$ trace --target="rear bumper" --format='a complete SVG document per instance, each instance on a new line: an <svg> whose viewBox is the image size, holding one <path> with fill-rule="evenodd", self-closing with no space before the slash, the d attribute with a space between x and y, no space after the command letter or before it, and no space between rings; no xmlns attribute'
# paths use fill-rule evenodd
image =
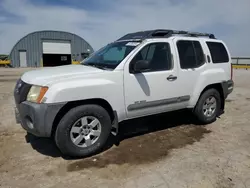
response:
<svg viewBox="0 0 250 188"><path fill-rule="evenodd" d="M21 123L21 126L28 132L34 135L41 137L50 137L51 135L54 120L59 111L64 105L64 103L56 104L38 104L26 101L19 104L17 104L17 107L15 111L17 123Z"/></svg>
<svg viewBox="0 0 250 188"><path fill-rule="evenodd" d="M232 94L232 92L234 88L234 84L233 80L229 80L227 83L228 89L227 94L228 96L231 92Z"/></svg>
<svg viewBox="0 0 250 188"><path fill-rule="evenodd" d="M222 83L222 84L224 96L225 100L231 92L232 94L232 92L234 88L234 81L233 80L229 80Z"/></svg>

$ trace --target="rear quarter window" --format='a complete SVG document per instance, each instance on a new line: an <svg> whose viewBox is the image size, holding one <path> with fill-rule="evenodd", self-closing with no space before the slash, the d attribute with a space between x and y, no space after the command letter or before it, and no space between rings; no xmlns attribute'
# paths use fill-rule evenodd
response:
<svg viewBox="0 0 250 188"><path fill-rule="evenodd" d="M225 47L222 43L218 42L206 42L208 47L209 48L213 63L228 63L229 61L229 56Z"/></svg>

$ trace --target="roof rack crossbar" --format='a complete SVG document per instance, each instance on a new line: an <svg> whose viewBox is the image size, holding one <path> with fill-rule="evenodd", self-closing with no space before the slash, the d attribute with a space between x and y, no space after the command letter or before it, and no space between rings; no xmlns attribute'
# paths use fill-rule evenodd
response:
<svg viewBox="0 0 250 188"><path fill-rule="evenodd" d="M200 36L208 37L210 38L214 38L216 37L212 34L206 33L196 32L192 32L180 30L155 30L152 34L152 36L157 35L158 35L159 32L161 34L165 32L167 37L174 35L187 35L195 37Z"/></svg>
<svg viewBox="0 0 250 188"><path fill-rule="evenodd" d="M208 37L212 39L216 39L215 38L214 34L204 33L197 32L193 32L178 30L172 30L162 29L159 29L155 30L143 31L132 33L130 33L118 39L117 41L122 40L134 39L138 39L143 40L149 38L153 38L162 37L166 38L175 35L184 35L194 37Z"/></svg>

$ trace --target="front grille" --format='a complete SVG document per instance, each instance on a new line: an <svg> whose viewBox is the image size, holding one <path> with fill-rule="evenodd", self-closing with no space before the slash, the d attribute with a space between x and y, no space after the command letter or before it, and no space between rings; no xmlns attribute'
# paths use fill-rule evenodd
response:
<svg viewBox="0 0 250 188"><path fill-rule="evenodd" d="M31 85L24 82L20 79L19 79L16 84L14 92L14 95L16 104L20 104L21 102L25 101L29 91L31 87Z"/></svg>

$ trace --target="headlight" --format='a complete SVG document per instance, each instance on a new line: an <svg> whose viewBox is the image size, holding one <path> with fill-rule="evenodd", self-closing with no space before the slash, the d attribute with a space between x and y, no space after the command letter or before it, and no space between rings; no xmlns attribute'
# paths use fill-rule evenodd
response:
<svg viewBox="0 0 250 188"><path fill-rule="evenodd" d="M48 87L34 86L32 86L27 96L27 101L38 103L42 103L41 102L44 96L48 89Z"/></svg>

